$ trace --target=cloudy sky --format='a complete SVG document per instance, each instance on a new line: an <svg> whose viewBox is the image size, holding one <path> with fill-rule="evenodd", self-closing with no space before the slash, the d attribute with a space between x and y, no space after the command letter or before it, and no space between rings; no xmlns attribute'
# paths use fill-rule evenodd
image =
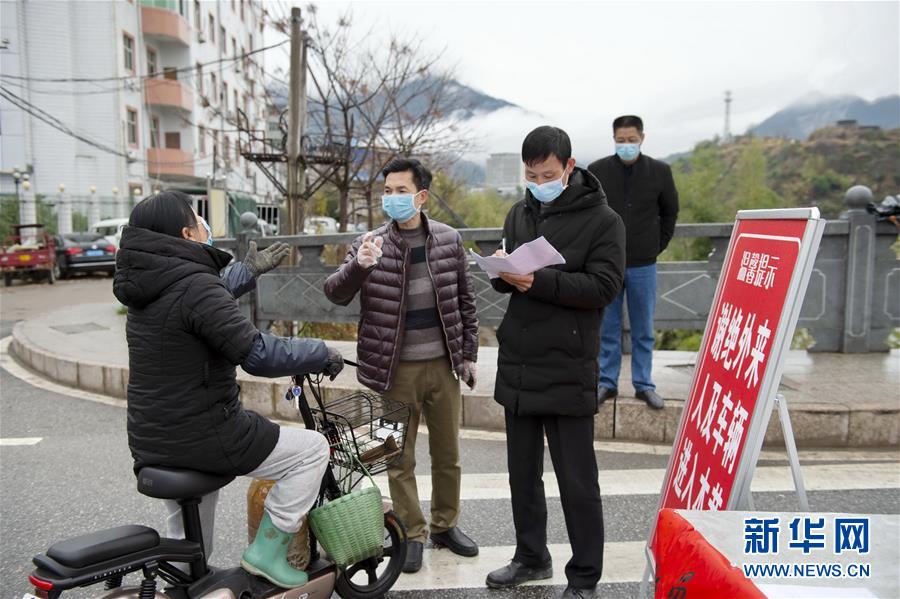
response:
<svg viewBox="0 0 900 599"><path fill-rule="evenodd" d="M474 121L482 152L517 151L525 133L533 126L548 123L565 128L572 138L576 157L586 161L611 152L610 121L621 113L635 113L645 118L646 153L661 156L689 149L696 142L722 132L725 90L732 90L732 132L742 132L788 104L817 95L857 95L869 100L900 92L900 2L465 2L417 2L317 2L321 22L332 22L350 8L355 26L375 33L416 32L436 51L444 49L447 65L455 68L460 82L523 107L527 112L507 111ZM271 64L279 65L284 55L278 52Z"/></svg>

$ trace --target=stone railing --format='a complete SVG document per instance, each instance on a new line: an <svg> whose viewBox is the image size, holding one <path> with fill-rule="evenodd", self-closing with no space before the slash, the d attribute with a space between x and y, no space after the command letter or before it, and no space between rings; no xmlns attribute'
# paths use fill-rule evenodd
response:
<svg viewBox="0 0 900 599"><path fill-rule="evenodd" d="M847 209L841 218L827 223L811 277L797 328L806 328L815 341L810 351L870 352L887 350L885 341L894 327L900 326L900 262L891 246L897 241L897 230L890 223L880 223L864 209L873 196L868 188L857 186L848 191L845 198ZM299 266L280 268L259 278L257 293L246 302L245 308L260 325L275 320L294 320L316 322L357 322L359 317L358 299L345 308L328 302L323 292L324 281L336 268L323 262L323 249L351 243L358 234L352 234L266 237L259 241L260 247L276 241L285 241L297 247L302 258ZM708 261L659 262L655 325L656 329L704 329L733 225L727 224L679 224L674 236L685 238L709 238L712 248ZM508 297L494 292L485 273L473 266L472 271L477 299L479 322L485 326L498 326L504 314ZM470 242L483 254L492 252L500 245L501 229L462 229L460 233L464 241ZM237 256L242 256L249 237L242 235L237 239L216 240L217 246L234 249Z"/></svg>

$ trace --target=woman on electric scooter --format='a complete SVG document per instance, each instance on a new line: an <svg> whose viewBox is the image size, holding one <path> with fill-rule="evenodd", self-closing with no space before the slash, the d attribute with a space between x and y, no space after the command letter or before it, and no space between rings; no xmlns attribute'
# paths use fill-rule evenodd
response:
<svg viewBox="0 0 900 599"><path fill-rule="evenodd" d="M113 294L128 308L126 332L129 351L128 438L136 472L149 465L276 480L265 501L265 511L255 539L242 556L241 567L285 588L306 584L307 574L290 566L286 559L290 537L299 530L300 520L314 504L328 461L328 443L318 431L279 426L241 405L235 369L237 364L250 374L270 377L326 371L333 376L344 366L340 354L319 340L277 337L260 331L241 313L234 295L220 277L220 271L232 260L229 254L213 247L210 227L193 209L189 195L169 190L142 200L133 210L121 237ZM199 507L207 556L211 553L217 491L204 497ZM167 537L183 538L180 509L176 502L168 500Z"/></svg>

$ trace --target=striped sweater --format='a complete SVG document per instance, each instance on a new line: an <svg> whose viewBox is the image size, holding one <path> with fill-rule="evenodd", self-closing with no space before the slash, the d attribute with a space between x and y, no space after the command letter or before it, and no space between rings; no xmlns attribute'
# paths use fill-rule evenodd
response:
<svg viewBox="0 0 900 599"><path fill-rule="evenodd" d="M406 309L404 333L399 357L401 361L425 361L439 358L447 354L447 348L437 306L437 297L426 259L426 236L422 226L413 230L399 230L410 250L406 296Z"/></svg>

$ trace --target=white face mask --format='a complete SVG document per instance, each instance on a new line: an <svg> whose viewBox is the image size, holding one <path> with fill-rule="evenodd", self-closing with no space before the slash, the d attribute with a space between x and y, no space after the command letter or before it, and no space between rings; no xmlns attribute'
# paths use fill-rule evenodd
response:
<svg viewBox="0 0 900 599"><path fill-rule="evenodd" d="M530 181L525 182L526 187L539 202L544 203L551 202L558 198L567 186L567 184L563 184L563 179L566 179L568 169L564 169L562 176L556 180L549 181L539 185Z"/></svg>

